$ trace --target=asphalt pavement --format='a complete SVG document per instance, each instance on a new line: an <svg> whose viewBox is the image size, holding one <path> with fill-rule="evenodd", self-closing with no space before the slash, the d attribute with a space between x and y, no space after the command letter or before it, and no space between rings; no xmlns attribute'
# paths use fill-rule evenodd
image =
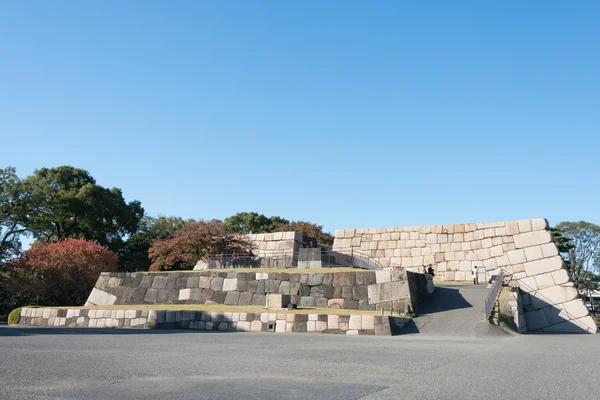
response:
<svg viewBox="0 0 600 400"><path fill-rule="evenodd" d="M594 367L600 358L600 335L541 335L470 337L417 334L389 337L301 334L241 333L7 327L0 327L0 398L7 399L304 399L598 399L598 371Z"/></svg>

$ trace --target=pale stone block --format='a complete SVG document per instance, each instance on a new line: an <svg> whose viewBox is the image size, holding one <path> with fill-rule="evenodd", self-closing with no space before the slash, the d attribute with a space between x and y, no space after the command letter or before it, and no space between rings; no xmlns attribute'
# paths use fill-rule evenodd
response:
<svg viewBox="0 0 600 400"><path fill-rule="evenodd" d="M106 325L106 320L105 318L101 318L96 320L96 327L99 328L104 328ZM64 318L61 318L61 323L58 324L60 325L64 325L66 322L67 321L63 322L62 319Z"/></svg>
<svg viewBox="0 0 600 400"><path fill-rule="evenodd" d="M552 273L552 277L554 281L557 285L560 285L569 282L570 278L567 270L565 269L559 269L561 270L553 271Z"/></svg>
<svg viewBox="0 0 600 400"><path fill-rule="evenodd" d="M85 305L114 305L117 298L116 296L102 290L95 288L94 287L88 298Z"/></svg>
<svg viewBox="0 0 600 400"><path fill-rule="evenodd" d="M494 246L501 245L503 244L503 237L495 237L491 238L493 247Z"/></svg>
<svg viewBox="0 0 600 400"><path fill-rule="evenodd" d="M459 268L459 261L450 261L448 262L447 263L447 270L452 271L457 271Z"/></svg>
<svg viewBox="0 0 600 400"><path fill-rule="evenodd" d="M351 246L352 239L348 238L349 239L343 238L345 239L336 239L336 247L341 248L350 248Z"/></svg>
<svg viewBox="0 0 600 400"><path fill-rule="evenodd" d="M456 279L454 271L446 271L445 274L445 280L448 281L454 281Z"/></svg>
<svg viewBox="0 0 600 400"><path fill-rule="evenodd" d="M488 238L481 240L481 242L482 248L487 249L488 249L494 246L493 245L492 239Z"/></svg>
<svg viewBox="0 0 600 400"><path fill-rule="evenodd" d="M258 273L257 271L256 275L256 279L259 280L264 280L268 279L268 273Z"/></svg>
<svg viewBox="0 0 600 400"><path fill-rule="evenodd" d="M419 265L423 265L424 263L424 257L422 256L419 256L415 257L411 257L412 259L412 265L414 266Z"/></svg>
<svg viewBox="0 0 600 400"><path fill-rule="evenodd" d="M471 271L473 267L472 263L473 262L464 260L459 262L459 270L462 271Z"/></svg>
<svg viewBox="0 0 600 400"><path fill-rule="evenodd" d="M483 264L487 271L492 270L498 268L498 266L495 258L491 258L483 261Z"/></svg>
<svg viewBox="0 0 600 400"><path fill-rule="evenodd" d="M495 236L495 228L488 228L484 229L484 238L491 238Z"/></svg>
<svg viewBox="0 0 600 400"><path fill-rule="evenodd" d="M442 244L445 243L449 243L448 236L448 234L442 233L443 234L438 234L438 243Z"/></svg>
<svg viewBox="0 0 600 400"><path fill-rule="evenodd" d="M552 241L551 233L548 231L537 231L533 232L529 232L513 236L516 248L524 248L529 247L546 244Z"/></svg>
<svg viewBox="0 0 600 400"><path fill-rule="evenodd" d="M563 265L563 259L559 256L554 256L556 257L547 258L539 260L528 262L524 264L527 276L537 275L558 270L562 269ZM510 252L509 257L510 259Z"/></svg>
<svg viewBox="0 0 600 400"><path fill-rule="evenodd" d="M507 251L508 258L511 264L518 264L523 263L527 261L526 256L524 250L521 249L517 250Z"/></svg>
<svg viewBox="0 0 600 400"><path fill-rule="evenodd" d="M445 253L441 253L441 254L445 254L445 259L448 261L455 261L455 257L456 253L454 252L449 252Z"/></svg>
<svg viewBox="0 0 600 400"><path fill-rule="evenodd" d="M528 247L524 249L527 261L531 261L538 260L544 258L542 251L541 246L534 246L532 247Z"/></svg>
<svg viewBox="0 0 600 400"><path fill-rule="evenodd" d="M423 257L423 261L424 265L434 264L432 263L436 262L434 260L434 256L430 255Z"/></svg>
<svg viewBox="0 0 600 400"><path fill-rule="evenodd" d="M130 319L136 318L136 314L137 314L136 310L125 310L125 318Z"/></svg>
<svg viewBox="0 0 600 400"><path fill-rule="evenodd" d="M533 231L532 230L532 225L531 220L519 220L518 222L517 220L519 231L519 233L524 233Z"/></svg>
<svg viewBox="0 0 600 400"><path fill-rule="evenodd" d="M380 283L389 282L391 281L391 272L389 271L375 271L376 277L376 283Z"/></svg>
<svg viewBox="0 0 600 400"><path fill-rule="evenodd" d="M536 299L545 303L552 305L564 303L578 298L578 291L573 287L569 287L555 286L538 290L538 292L534 295L534 299ZM535 306L535 300L534 303Z"/></svg>
<svg viewBox="0 0 600 400"><path fill-rule="evenodd" d="M374 329L374 316L372 315L363 315L362 317L361 324L361 328L359 329L368 330Z"/></svg>
<svg viewBox="0 0 600 400"><path fill-rule="evenodd" d="M328 329L338 329L339 319L339 315L328 315L328 319L327 323L328 325Z"/></svg>
<svg viewBox="0 0 600 400"><path fill-rule="evenodd" d="M274 232L273 234L273 238L275 241L279 241L283 239L283 232Z"/></svg>
<svg viewBox="0 0 600 400"><path fill-rule="evenodd" d="M406 243L406 247L409 248L416 247L416 240L407 240Z"/></svg>
<svg viewBox="0 0 600 400"><path fill-rule="evenodd" d="M411 257L416 257L421 255L421 249L419 248L412 248L411 251Z"/></svg>
<svg viewBox="0 0 600 400"><path fill-rule="evenodd" d="M276 323L275 328L275 332L281 333L285 333L286 320L277 320ZM314 325L314 320L313 323Z"/></svg>
<svg viewBox="0 0 600 400"><path fill-rule="evenodd" d="M475 232L473 231L477 230L477 224L465 224L465 232Z"/></svg>
<svg viewBox="0 0 600 400"><path fill-rule="evenodd" d="M498 228L494 228L495 234L495 236L502 236L506 235L506 228L504 227L496 227Z"/></svg>
<svg viewBox="0 0 600 400"><path fill-rule="evenodd" d="M181 300L187 300L190 298L191 290L192 289L182 289L179 291L179 295L178 299Z"/></svg>
<svg viewBox="0 0 600 400"><path fill-rule="evenodd" d="M452 235L452 242L455 243L462 243L464 240L464 234L462 233L456 233Z"/></svg>
<svg viewBox="0 0 600 400"><path fill-rule="evenodd" d="M359 331L357 330L347 330L346 333L348 335L358 335L359 333Z"/></svg>
<svg viewBox="0 0 600 400"><path fill-rule="evenodd" d="M466 271L456 271L455 274L455 279L458 281L463 281L470 280L471 278L471 274L469 271L468 276Z"/></svg>
<svg viewBox="0 0 600 400"><path fill-rule="evenodd" d="M503 250L506 252L508 252L516 249L514 243L506 243L502 245Z"/></svg>
<svg viewBox="0 0 600 400"><path fill-rule="evenodd" d="M552 276L552 273L547 273L545 274L541 274L534 277L536 281L538 289L541 289L550 287L555 286L555 283Z"/></svg>
<svg viewBox="0 0 600 400"><path fill-rule="evenodd" d="M427 234L431 232L431 226L420 226L419 232L422 233Z"/></svg>
<svg viewBox="0 0 600 400"><path fill-rule="evenodd" d="M486 237L484 235L484 230L479 230L479 229L473 232L474 238L474 240L482 240Z"/></svg>
<svg viewBox="0 0 600 400"><path fill-rule="evenodd" d="M469 261L477 261L479 260L476 251L468 251L466 252L465 253L465 259Z"/></svg>
<svg viewBox="0 0 600 400"><path fill-rule="evenodd" d="M443 225L442 228L442 232L444 233L453 234L455 229L455 226L453 225Z"/></svg>
<svg viewBox="0 0 600 400"><path fill-rule="evenodd" d="M465 232L464 236L464 240L465 242L469 242L475 240L473 232Z"/></svg>
<svg viewBox="0 0 600 400"><path fill-rule="evenodd" d="M436 234L442 233L442 228L444 228L440 225L436 225L438 226L431 226L431 232L434 233L438 233Z"/></svg>
<svg viewBox="0 0 600 400"><path fill-rule="evenodd" d="M441 251L441 245L436 243L429 246L431 250L432 253L437 253Z"/></svg>
<svg viewBox="0 0 600 400"><path fill-rule="evenodd" d="M238 284L238 279L236 278L225 278L223 282L223 286L222 290L225 291L233 291L237 290Z"/></svg>
<svg viewBox="0 0 600 400"><path fill-rule="evenodd" d="M401 232L400 235L400 240L406 240L410 239L410 233L408 232Z"/></svg>
<svg viewBox="0 0 600 400"><path fill-rule="evenodd" d="M489 248L485 248L477 250L477 256L479 261L482 261L491 258L491 256Z"/></svg>
<svg viewBox="0 0 600 400"><path fill-rule="evenodd" d="M262 330L262 322L257 320L253 320L251 323L250 330L253 332L261 332ZM261 318L262 320L262 316L261 314ZM208 323L207 324L208 326Z"/></svg>
<svg viewBox="0 0 600 400"><path fill-rule="evenodd" d="M237 324L237 331L247 332L251 331L251 322L249 321L239 321Z"/></svg>
<svg viewBox="0 0 600 400"><path fill-rule="evenodd" d="M452 243L449 245L451 245L450 249L455 252L458 251L462 251L462 243Z"/></svg>
<svg viewBox="0 0 600 400"><path fill-rule="evenodd" d="M361 246L361 242L362 240L360 236L352 238L351 242L351 246L353 247L357 247Z"/></svg>
<svg viewBox="0 0 600 400"><path fill-rule="evenodd" d="M355 330L362 329L362 319L360 315L351 315L349 321L349 329L351 330Z"/></svg>
<svg viewBox="0 0 600 400"><path fill-rule="evenodd" d="M425 239L419 239L415 241L416 248L417 247L422 247L426 246Z"/></svg>
<svg viewBox="0 0 600 400"><path fill-rule="evenodd" d="M115 318L120 319L126 318L125 317L125 310L117 310L115 314Z"/></svg>
<svg viewBox="0 0 600 400"><path fill-rule="evenodd" d="M440 245L439 243L440 249L439 251L444 252L450 252L451 250L451 244L449 243L441 243Z"/></svg>
<svg viewBox="0 0 600 400"><path fill-rule="evenodd" d="M461 261L466 260L466 256L465 252L461 251L457 251L459 252L455 252L455 260L457 261ZM468 261L470 261L469 259Z"/></svg>
<svg viewBox="0 0 600 400"><path fill-rule="evenodd" d="M541 246L541 250L543 255L543 257L552 257L558 255L558 249L555 243L548 243Z"/></svg>
<svg viewBox="0 0 600 400"><path fill-rule="evenodd" d="M482 248L481 240L475 240L469 243L471 243L471 249L474 250L478 250Z"/></svg>
<svg viewBox="0 0 600 400"><path fill-rule="evenodd" d="M95 328L96 326L96 324L97 320L95 319L90 319L88 323L88 327L91 328ZM54 324L56 327L56 320Z"/></svg>
<svg viewBox="0 0 600 400"><path fill-rule="evenodd" d="M560 307L566 311L571 318L571 319L575 319L583 317L589 315L589 311L581 299L577 299L561 304Z"/></svg>
<svg viewBox="0 0 600 400"><path fill-rule="evenodd" d="M490 249L490 253L492 257L498 257L503 255L504 253L504 252L501 245L496 245L498 246L494 246Z"/></svg>
<svg viewBox="0 0 600 400"><path fill-rule="evenodd" d="M50 318L51 310L50 308L45 308L44 310L43 308L42 316L45 320L46 319Z"/></svg>
<svg viewBox="0 0 600 400"><path fill-rule="evenodd" d="M537 218L539 219L535 219L531 220L532 228L533 231L544 230L548 229L549 225L547 220L543 218Z"/></svg>
<svg viewBox="0 0 600 400"><path fill-rule="evenodd" d="M471 250L471 243L469 242L462 242L461 245L461 250L466 251Z"/></svg>
<svg viewBox="0 0 600 400"><path fill-rule="evenodd" d="M440 272L445 272L447 269L447 263L445 262L439 262L437 265L437 271Z"/></svg>
<svg viewBox="0 0 600 400"><path fill-rule="evenodd" d="M500 267L508 266L510 264L508 256L506 254L502 254L504 255L495 258L497 266Z"/></svg>
<svg viewBox="0 0 600 400"><path fill-rule="evenodd" d="M404 257L403 256L401 265L408 268L413 266L412 263L412 258L408 257Z"/></svg>
<svg viewBox="0 0 600 400"><path fill-rule="evenodd" d="M465 225L463 224L455 224L454 227L454 232L457 233L464 233L465 231Z"/></svg>
<svg viewBox="0 0 600 400"><path fill-rule="evenodd" d="M514 235L519 234L519 232L518 221L510 221L505 223L505 234L508 235Z"/></svg>

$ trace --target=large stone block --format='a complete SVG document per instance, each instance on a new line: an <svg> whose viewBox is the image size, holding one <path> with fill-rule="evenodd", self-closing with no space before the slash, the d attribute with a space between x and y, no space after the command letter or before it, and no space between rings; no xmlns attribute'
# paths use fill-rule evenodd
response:
<svg viewBox="0 0 600 400"><path fill-rule="evenodd" d="M559 256L554 256L556 257L546 258L539 260L524 263L525 271L528 276L532 276L550 272L562 269L563 265L563 259Z"/></svg>
<svg viewBox="0 0 600 400"><path fill-rule="evenodd" d="M337 273L334 273L333 286L352 286L355 284L356 280L356 273L354 272L341 272Z"/></svg>
<svg viewBox="0 0 600 400"><path fill-rule="evenodd" d="M545 231L536 231L519 234L514 236L514 241L516 248L523 248L541 245L549 243L552 241L551 232L543 230Z"/></svg>
<svg viewBox="0 0 600 400"><path fill-rule="evenodd" d="M94 288L90 294L87 300L86 305L114 305L117 299L116 296L100 289Z"/></svg>
<svg viewBox="0 0 600 400"><path fill-rule="evenodd" d="M225 278L223 282L223 291L236 291L238 288L238 279L236 278Z"/></svg>
<svg viewBox="0 0 600 400"><path fill-rule="evenodd" d="M532 301L535 309L540 309L549 305L555 305L567 302L578 298L578 294L577 290L573 287L555 286L541 289L534 293L532 293Z"/></svg>
<svg viewBox="0 0 600 400"><path fill-rule="evenodd" d="M324 274L322 274L316 273L318 274L309 274L308 277L307 284L310 286L315 286L323 284Z"/></svg>
<svg viewBox="0 0 600 400"><path fill-rule="evenodd" d="M223 288L224 278L218 277L214 277L211 282L210 287L210 289L214 291L215 292L219 292L223 290Z"/></svg>
<svg viewBox="0 0 600 400"><path fill-rule="evenodd" d="M526 312L525 315L527 326L530 331L535 331L549 326L549 323L547 319L546 314L543 310L534 310L536 311Z"/></svg>

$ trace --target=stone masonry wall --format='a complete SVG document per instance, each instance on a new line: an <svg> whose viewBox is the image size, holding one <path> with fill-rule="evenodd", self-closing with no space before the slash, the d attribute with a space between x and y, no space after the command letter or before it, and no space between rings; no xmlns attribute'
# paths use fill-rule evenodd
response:
<svg viewBox="0 0 600 400"><path fill-rule="evenodd" d="M135 310L88 309L38 308L22 308L20 325L92 328L127 328L150 329L181 329L248 332L311 333L327 333L355 335L392 335L411 319L398 317L367 315L338 315L316 314L216 312L199 311Z"/></svg>
<svg viewBox="0 0 600 400"><path fill-rule="evenodd" d="M596 332L596 326L587 309L580 299L551 235L546 219L529 219L516 221L446 225L337 230L333 247L335 251L348 252L354 249L371 256L384 267L397 268L420 272L424 265L432 264L438 280L467 281L472 279L472 272L475 267L485 267L488 278L502 269L518 281L521 289L526 295L523 299L525 316L529 331L558 332Z"/></svg>
<svg viewBox="0 0 600 400"><path fill-rule="evenodd" d="M292 303L304 307L326 307L350 309L375 310L378 306L387 309L392 308L401 313L407 313L413 311L406 271L373 271L306 273L230 272L218 272L218 270L206 270L204 271L151 273L102 273L88 299L86 305L164 304L192 304L211 303L246 306L251 305L265 306L267 293L290 294Z"/></svg>

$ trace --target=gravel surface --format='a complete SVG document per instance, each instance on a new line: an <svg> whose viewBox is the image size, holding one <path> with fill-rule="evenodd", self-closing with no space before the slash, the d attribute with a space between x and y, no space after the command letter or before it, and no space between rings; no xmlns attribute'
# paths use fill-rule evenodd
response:
<svg viewBox="0 0 600 400"><path fill-rule="evenodd" d="M418 334L392 337L251 333L229 333L91 329L19 328L0 326L0 376L2 380L0 399L210 399L214 398L231 399L468 399L587 399L598 398L597 369L591 368L600 358L600 335L543 335L467 337Z"/></svg>

